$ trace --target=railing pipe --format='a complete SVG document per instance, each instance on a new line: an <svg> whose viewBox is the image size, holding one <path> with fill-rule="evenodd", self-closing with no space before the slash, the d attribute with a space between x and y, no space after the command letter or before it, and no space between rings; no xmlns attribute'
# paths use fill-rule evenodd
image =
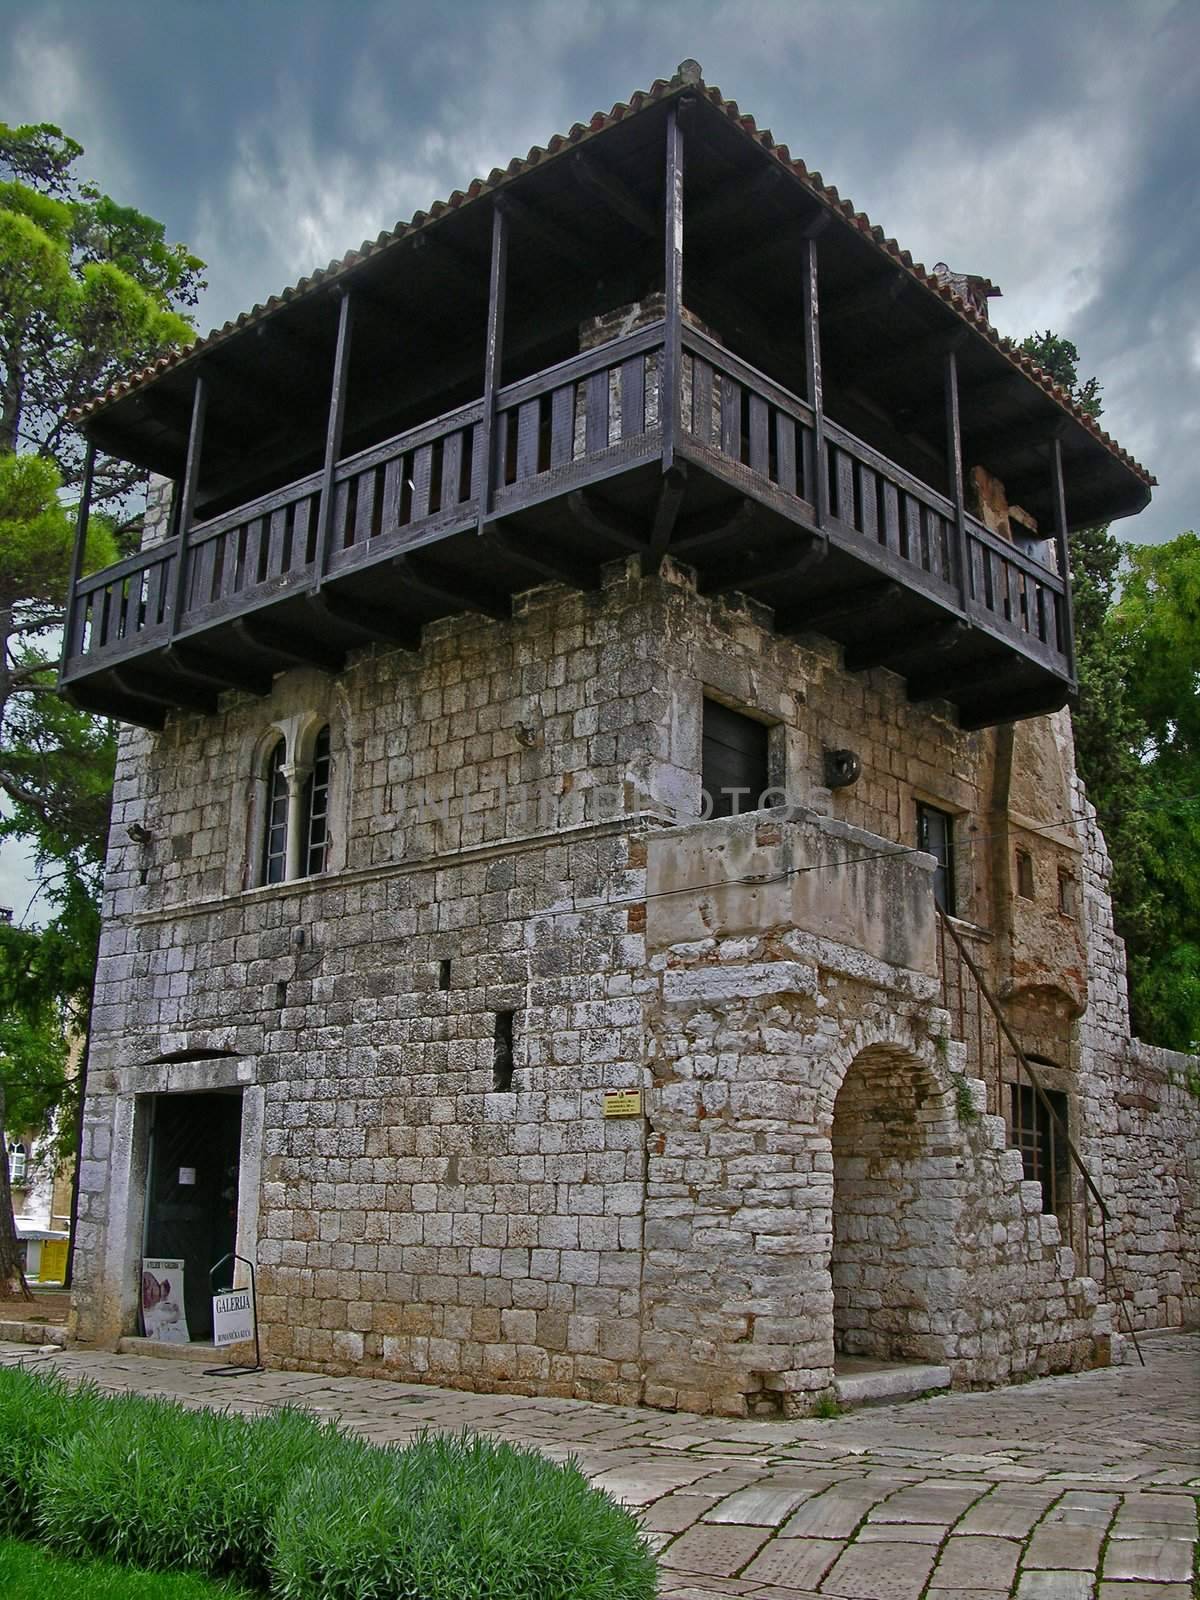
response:
<svg viewBox="0 0 1200 1600"><path fill-rule="evenodd" d="M493 208L482 415L480 427L480 459L475 467L478 489L477 532L485 533L492 508L493 494L498 476L496 469L496 431L497 399L501 384L506 297L509 223L502 201L498 195Z"/></svg>
<svg viewBox="0 0 1200 1600"><path fill-rule="evenodd" d="M956 556L960 605L965 614L968 609L971 589L968 539L967 535L964 478L962 454L957 357L955 349L950 349L945 356L946 451L954 513Z"/></svg>
<svg viewBox="0 0 1200 1600"><path fill-rule="evenodd" d="M198 374L195 380L190 428L178 523L175 584L168 637L175 638L181 628L187 588L189 535L194 512L207 406L207 385L203 375Z"/></svg>
<svg viewBox="0 0 1200 1600"><path fill-rule="evenodd" d="M683 301L683 139L677 104L668 111L665 168L664 219L664 267L665 341L661 372L662 463L664 474L673 468L682 426L682 323Z"/></svg>
<svg viewBox="0 0 1200 1600"><path fill-rule="evenodd" d="M63 667L76 651L77 590L82 574L94 481L96 446L89 440L85 457L80 501L77 511L75 538L67 590L65 628L65 641L62 660ZM60 666L60 684L62 680L62 666Z"/></svg>
<svg viewBox="0 0 1200 1600"><path fill-rule="evenodd" d="M1052 442L1052 483L1057 559L1059 571L1063 586L1060 616L1062 622L1063 636L1062 645L1071 679L1076 680L1076 665L1073 626L1073 602L1062 455L1061 435L1056 435Z"/></svg>
<svg viewBox="0 0 1200 1600"><path fill-rule="evenodd" d="M335 468L342 449L353 325L353 300L350 291L344 288L340 291L340 300L334 366L327 423L325 450L317 515L316 544L316 567L313 580L313 593L318 592L328 569L332 538Z"/></svg>
<svg viewBox="0 0 1200 1600"><path fill-rule="evenodd" d="M815 483L812 501L818 528L823 530L828 520L829 508L829 488L826 451L822 369L819 328L819 294L817 233L813 230L803 239L802 292L802 330L805 364L806 398L813 414L813 435L812 454Z"/></svg>

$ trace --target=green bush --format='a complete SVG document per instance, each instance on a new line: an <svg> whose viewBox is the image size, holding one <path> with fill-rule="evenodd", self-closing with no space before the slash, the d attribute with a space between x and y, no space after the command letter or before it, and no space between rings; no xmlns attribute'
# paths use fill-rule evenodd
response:
<svg viewBox="0 0 1200 1600"><path fill-rule="evenodd" d="M34 1374L18 1367L3 1369L0 1384L0 1530L28 1536L33 1516L38 1476L45 1455L62 1439L103 1412L110 1403L91 1385L72 1388L55 1376Z"/></svg>
<svg viewBox="0 0 1200 1600"><path fill-rule="evenodd" d="M137 1396L110 1397L18 1370L0 1368L0 1513L5 1527L27 1538L37 1535L72 1559L108 1557L138 1568L186 1570L268 1591L277 1600L653 1600L656 1568L632 1515L589 1485L574 1465L557 1466L539 1454L478 1438L423 1435L406 1448L378 1448L293 1409L249 1419Z"/></svg>
<svg viewBox="0 0 1200 1600"><path fill-rule="evenodd" d="M215 1575L235 1573L242 1582L265 1588L269 1582L270 1522L291 1483L316 1461L332 1472L340 1458L367 1449L301 1412L287 1409L259 1419L186 1408L163 1400L129 1397L88 1419L41 1459L36 1512L43 1539L72 1556L104 1555L147 1568L190 1569Z"/></svg>
<svg viewBox="0 0 1200 1600"><path fill-rule="evenodd" d="M632 1515L588 1483L575 1466L558 1466L537 1453L479 1438L422 1435L404 1449L372 1450L344 1463L338 1472L310 1471L288 1496L275 1521L274 1594L282 1600L649 1600L656 1592L655 1567Z"/></svg>

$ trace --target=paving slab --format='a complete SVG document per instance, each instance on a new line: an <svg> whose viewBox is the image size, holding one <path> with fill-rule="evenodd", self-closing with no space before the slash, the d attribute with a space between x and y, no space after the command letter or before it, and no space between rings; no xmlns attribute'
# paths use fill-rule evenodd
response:
<svg viewBox="0 0 1200 1600"><path fill-rule="evenodd" d="M228 1407L254 1414L285 1404L305 1406L374 1440L404 1442L420 1429L475 1432L578 1461L586 1475L627 1501L662 1554L660 1600L916 1600L927 1581L927 1600L1000 1600L1017 1550L1025 1547L1015 1586L1018 1600L1188 1600L1200 1470L1200 1393L1196 1382L1200 1337L1174 1334L1145 1338L1146 1365L1043 1380L988 1393L953 1393L824 1420L748 1421L597 1405L566 1399L473 1394L384 1380L274 1371L237 1379L213 1379L195 1362L69 1348L47 1355L28 1345L0 1345L0 1364L18 1364L97 1383L105 1391L159 1394L190 1407ZM1096 1570L1101 1539L1111 1529L1102 1575ZM1052 1564L1087 1561L1091 1568Z"/></svg>

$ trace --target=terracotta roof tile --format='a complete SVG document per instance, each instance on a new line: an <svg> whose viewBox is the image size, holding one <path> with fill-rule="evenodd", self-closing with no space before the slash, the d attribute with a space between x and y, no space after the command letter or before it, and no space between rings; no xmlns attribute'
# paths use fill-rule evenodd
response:
<svg viewBox="0 0 1200 1600"><path fill-rule="evenodd" d="M545 147L534 146L525 158L514 157L504 170L493 169L486 179L475 178L467 186L396 226L309 275L191 344L172 351L72 411L69 420L82 421L158 376L216 346L241 329L261 321L284 306L325 286L328 282L433 223L448 212L476 200L571 146L602 132L660 100L680 93L700 93L806 186L820 202L845 219L915 279L937 295L1024 374L1046 392L1104 446L1149 486L1158 481L1011 340L999 334L969 302L963 300L869 219L840 196L836 186L826 185L819 171L809 172L802 159L791 157L787 144L777 144L769 129L759 129L753 117L723 97L717 85L656 79L648 90L635 92L628 103L618 102L607 112L595 112L587 124L575 123L566 135L554 134Z"/></svg>

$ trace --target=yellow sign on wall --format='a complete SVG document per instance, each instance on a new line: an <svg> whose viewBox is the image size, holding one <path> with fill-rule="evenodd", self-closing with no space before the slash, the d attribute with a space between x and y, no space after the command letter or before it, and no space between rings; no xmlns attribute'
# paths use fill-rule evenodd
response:
<svg viewBox="0 0 1200 1600"><path fill-rule="evenodd" d="M642 1115L642 1095L640 1090L605 1092L603 1099L603 1113L605 1117L634 1117Z"/></svg>

